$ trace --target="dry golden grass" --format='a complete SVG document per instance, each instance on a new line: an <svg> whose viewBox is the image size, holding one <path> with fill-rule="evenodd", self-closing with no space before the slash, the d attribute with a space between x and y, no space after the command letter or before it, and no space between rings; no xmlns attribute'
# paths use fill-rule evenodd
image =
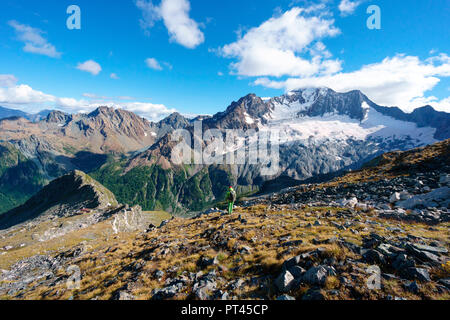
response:
<svg viewBox="0 0 450 320"><path fill-rule="evenodd" d="M358 258L355 254L346 248L334 243L315 244L317 240L321 241L336 237L361 245L363 237L374 231L383 236L393 236L386 228L397 226L401 222L370 217L383 225L370 225L367 231L355 234L348 230L341 231L334 227L331 222L341 223L345 220L334 217L324 218L324 214L330 210L333 214L343 209L329 207L292 210L288 206L283 210L266 210L265 206L259 205L247 208L239 208L234 216L222 216L215 214L194 219L173 219L163 228L147 233L123 233L115 235L107 232L111 225L106 222L69 235L52 243L54 253L60 245L67 249L83 241L89 245L87 252L70 263L80 267L82 276L81 289L76 291L68 290L63 282L50 288L42 286L24 292L25 299L110 299L116 291L128 284L130 292L138 299L151 299L153 289L162 288L167 277L176 277L202 271L197 263L202 256L213 258L217 257L219 264L208 267L203 272L214 270L226 281L218 285L225 286L226 282L240 278L246 279L267 275L276 277L284 261L301 253L313 251L319 248L325 249L325 257L335 259L339 262ZM324 287L326 299L378 299L385 294L406 297L410 299L442 299L446 297L445 293L439 293L434 286L423 286L419 295L406 292L399 281L383 281L384 288L382 292L370 291L365 286L366 274L359 274L354 290L346 290L338 280L341 275L350 276L352 265L346 266L349 270L335 277L329 277ZM401 228L413 235L425 238L437 240L449 247L450 243L448 232L450 224L446 223L430 228L426 225L413 223L401 223ZM232 294L240 298L253 299L255 294L264 294L254 285L246 285ZM289 248L280 246L281 237L291 240L303 240L301 245ZM431 276L448 277L448 264L434 270ZM173 299L184 299L191 296L191 288L187 288ZM308 290L309 286L303 285L291 294L300 297ZM276 298L276 292L271 282L265 294L272 298ZM154 278L155 270L165 270L165 275L161 281ZM235 219L239 213L249 221L244 225ZM32 251L31 246L18 253L31 255L39 251ZM314 224L318 215L322 225L306 228L307 223ZM251 251L247 254L239 253L243 246L251 247ZM352 228L359 231L368 226L355 224ZM135 271L129 268L139 262L141 268ZM205 230L215 230L211 236L205 235ZM9 263L18 257L10 255L8 259ZM329 290L336 290L338 295L329 294ZM359 269L365 269L368 265L360 264ZM57 276L67 276L64 270ZM86 240L88 234L97 236ZM226 240L223 245L219 245L222 240Z"/></svg>

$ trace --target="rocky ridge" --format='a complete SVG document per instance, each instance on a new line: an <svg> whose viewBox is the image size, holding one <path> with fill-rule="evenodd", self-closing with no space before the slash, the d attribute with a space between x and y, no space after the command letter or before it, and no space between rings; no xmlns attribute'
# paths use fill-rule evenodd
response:
<svg viewBox="0 0 450 320"><path fill-rule="evenodd" d="M80 210L91 210L93 209L102 210L119 206L117 201L112 193L96 181L81 171L74 171L53 181L24 204L0 216L0 229L7 229L12 226L37 218L41 219L51 219L57 217L67 217L73 215Z"/></svg>

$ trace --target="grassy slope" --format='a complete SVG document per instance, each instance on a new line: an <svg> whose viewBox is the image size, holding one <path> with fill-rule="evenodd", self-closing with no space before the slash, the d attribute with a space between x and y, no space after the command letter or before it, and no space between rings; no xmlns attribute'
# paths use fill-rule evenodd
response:
<svg viewBox="0 0 450 320"><path fill-rule="evenodd" d="M381 224L368 226L362 223L353 227L360 234L355 234L348 230L338 230L331 223L343 223L342 219L335 217L330 218L320 226L305 227L329 211L336 214L340 209L333 208L306 208L299 210L290 210L287 206L282 210L271 210L263 206L256 206L250 208L237 210L248 220L248 224L243 224L236 219L237 215L224 217L214 214L191 220L176 218L162 229L145 234L122 234L113 242L100 244L84 255L71 262L79 266L83 276L80 290L75 291L67 290L64 284L49 288L43 287L25 294L26 299L67 299L72 296L76 299L109 299L115 291L132 282L131 293L139 299L149 299L153 289L163 287L166 277L176 277L187 272L197 272L202 269L196 263L201 256L217 257L220 264L208 267L204 272L215 270L225 281L218 281L218 287L225 289L229 280L238 279L248 280L255 277L268 276L276 277L284 260L291 257L320 248L325 250L324 256L344 262L347 258L356 258L354 253L336 244L315 244L315 240L323 240L336 236L350 242L361 245L363 237L373 232L385 236L393 236L386 227L396 227L398 222L370 217ZM377 291L366 289L367 274L356 270L364 270L370 265L361 261L345 265L345 270L340 276L350 277L355 276L355 287L351 290L339 282L337 277L329 277L322 291L328 299L378 299L387 294L405 297L409 299L450 299L449 295L436 289L435 284L424 284L418 294L411 293L404 289L401 282L393 280L383 281L385 288ZM448 249L450 244L447 233L450 224L446 223L434 228L419 224L406 224L402 226L409 234L443 242ZM247 284L231 294L243 299L250 299L259 294L273 299L277 296L272 279L266 283L268 290L261 290L258 284ZM293 240L300 239L304 242L298 246L288 248L280 246L280 238L287 236ZM434 268L431 273L433 278L450 276L448 265ZM310 286L303 285L299 289L291 294L297 297L303 296ZM152 276L157 269L166 271L165 277L159 281ZM175 299L190 298L191 287L176 296ZM122 270L132 270L133 265L143 265L142 269L135 272ZM244 246L251 248L248 254L240 251ZM339 295L332 295L328 292L334 289L339 290ZM163 253L168 247L169 253ZM219 229L222 224L227 227ZM60 276L66 275L62 270Z"/></svg>
<svg viewBox="0 0 450 320"><path fill-rule="evenodd" d="M80 217L76 216L65 218L60 218L56 221L47 221L35 226L22 228L20 232L15 229L8 230L5 234L1 234L6 237L0 241L0 247L12 246L13 250L8 250L5 254L1 255L0 264L0 269L7 269L14 263L20 260L39 254L44 255L49 254L51 255L62 250L84 243L88 244L91 248L96 248L101 245L106 245L111 242L115 242L112 238L116 236L120 238L121 236L130 237L131 234L125 234L114 235L112 227L111 220L104 221L94 225L67 234L61 237L42 242L36 240L36 235L40 235L57 226L76 223ZM148 224L160 225L162 221L170 219L172 215L163 211L153 211L149 212L143 212L143 216L146 220ZM88 216L94 214L94 211L83 216Z"/></svg>
<svg viewBox="0 0 450 320"><path fill-rule="evenodd" d="M351 183L362 182L370 180L376 181L381 179L392 178L402 175L407 175L412 172L418 170L424 170L424 168L433 169L446 166L450 166L450 139L428 146L404 152L392 152L381 155L368 163L360 170L349 173L323 185L335 185L343 183Z"/></svg>

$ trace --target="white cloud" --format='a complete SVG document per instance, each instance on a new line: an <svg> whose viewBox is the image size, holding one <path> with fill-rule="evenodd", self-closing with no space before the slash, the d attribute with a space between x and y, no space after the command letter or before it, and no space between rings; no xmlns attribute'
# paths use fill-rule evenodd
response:
<svg viewBox="0 0 450 320"><path fill-rule="evenodd" d="M83 93L82 96L91 99L101 99L99 100L111 99L111 98L106 96L102 96L92 93Z"/></svg>
<svg viewBox="0 0 450 320"><path fill-rule="evenodd" d="M56 99L52 96L44 93L40 91L33 90L30 86L22 84L8 87L0 87L0 103L5 104L24 104L41 103L52 102Z"/></svg>
<svg viewBox="0 0 450 320"><path fill-rule="evenodd" d="M341 1L338 7L342 15L344 16L352 14L361 3L361 1L342 0Z"/></svg>
<svg viewBox="0 0 450 320"><path fill-rule="evenodd" d="M56 101L58 106L65 111L73 113L74 112L90 112L101 106L106 106L126 110L137 114L152 121L156 121L176 111L176 109L168 108L162 104L156 104L144 102L131 101L129 102L119 102L111 100L97 101L99 100L91 101L85 100L83 99L79 100L71 98L58 98Z"/></svg>
<svg viewBox="0 0 450 320"><path fill-rule="evenodd" d="M204 42L204 34L201 32L197 23L189 17L190 5L189 1L185 0L164 0L161 2L160 11L161 15L168 30L172 40L188 48L194 48Z"/></svg>
<svg viewBox="0 0 450 320"><path fill-rule="evenodd" d="M10 87L14 86L17 82L18 81L16 77L14 75L6 74L0 74L0 87Z"/></svg>
<svg viewBox="0 0 450 320"><path fill-rule="evenodd" d="M134 100L137 99L131 96L118 96L120 97L116 97L120 100Z"/></svg>
<svg viewBox="0 0 450 320"><path fill-rule="evenodd" d="M111 79L118 80L119 78L117 74L115 73L111 73L110 76Z"/></svg>
<svg viewBox="0 0 450 320"><path fill-rule="evenodd" d="M64 97L62 98L56 98L55 103L56 101L56 105L63 109L64 111L69 112L79 112L82 110L84 111L90 109L89 103L87 100L81 99L83 100L78 100L74 98L70 98Z"/></svg>
<svg viewBox="0 0 450 320"><path fill-rule="evenodd" d="M124 102L126 103L121 103L113 106L119 107L124 109L135 113L144 117L148 119L155 120L161 119L161 118L166 116L177 111L174 109L168 109L165 105L161 104L156 104L140 102Z"/></svg>
<svg viewBox="0 0 450 320"><path fill-rule="evenodd" d="M165 65L170 71L171 69L172 71L173 67L170 63L166 62L162 62L164 66Z"/></svg>
<svg viewBox="0 0 450 320"><path fill-rule="evenodd" d="M231 64L232 71L241 76L274 76L278 77L286 75L293 76L311 76L317 74L328 74L341 70L341 62L337 60L329 60L331 54L327 51L325 45L318 40L327 37L333 37L339 34L340 30L333 25L335 20L308 15L312 10L295 7L278 17L273 17L257 27L251 29L236 41L219 49L219 53L225 57L237 59L237 62Z"/></svg>
<svg viewBox="0 0 450 320"><path fill-rule="evenodd" d="M337 91L343 92L353 90L360 90L378 105L397 106L406 111L412 111L414 108L429 104L439 110L450 112L449 98L440 101L434 97L426 96L426 92L431 91L440 81L440 77L450 77L450 57L444 54L440 55L421 61L418 57L401 55L386 58L381 62L363 66L360 70L344 73L343 72L325 76L298 78L291 78L281 81L272 80L268 78L258 78L254 84L272 88L283 88L287 91L304 87L329 87Z"/></svg>
<svg viewBox="0 0 450 320"><path fill-rule="evenodd" d="M142 12L143 17L140 21L141 27L148 32L154 25L156 21L162 19L167 29L170 36L170 40L176 42L184 47L192 49L204 42L204 35L200 29L198 23L189 17L190 7L190 2L187 0L162 0L159 6L155 6L151 1L141 0L137 0L136 5Z"/></svg>
<svg viewBox="0 0 450 320"><path fill-rule="evenodd" d="M89 60L83 63L79 63L76 68L82 71L88 72L95 76L99 74L102 70L101 66L96 62L92 60Z"/></svg>
<svg viewBox="0 0 450 320"><path fill-rule="evenodd" d="M137 0L136 2L136 6L141 10L142 14L142 19L139 20L141 28L149 35L149 31L160 18L159 8L157 6L153 5L152 1L141 0Z"/></svg>
<svg viewBox="0 0 450 320"><path fill-rule="evenodd" d="M25 45L23 49L26 52L38 54L43 55L54 58L61 58L61 53L57 51L55 47L45 39L42 35L44 32L38 29L25 25L21 24L14 20L8 22L9 25L14 28L18 37L18 40L24 42Z"/></svg>
<svg viewBox="0 0 450 320"><path fill-rule="evenodd" d="M106 106L128 110L148 119L156 121L176 111L175 109L169 108L162 104L157 104L135 101L135 98L126 96L114 98L99 95L91 93L83 93L83 99L77 99L70 97L59 97L36 90L25 84L11 85L11 81L6 83L0 83L0 104L9 107L13 107L27 112L34 113L44 109L55 108L70 113L89 112L101 106ZM4 76L0 74L0 79Z"/></svg>
<svg viewBox="0 0 450 320"><path fill-rule="evenodd" d="M432 101L427 104L429 104L435 108L437 110L441 111L450 112L450 97L448 97L439 101L436 98L436 101Z"/></svg>
<svg viewBox="0 0 450 320"><path fill-rule="evenodd" d="M147 58L145 61L146 64L149 68L160 71L160 70L164 70L163 69L158 61L154 58Z"/></svg>

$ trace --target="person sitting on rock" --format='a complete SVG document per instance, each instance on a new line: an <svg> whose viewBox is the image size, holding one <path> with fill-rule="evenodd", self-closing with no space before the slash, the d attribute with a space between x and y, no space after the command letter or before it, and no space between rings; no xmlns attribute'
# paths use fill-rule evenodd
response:
<svg viewBox="0 0 450 320"><path fill-rule="evenodd" d="M232 186L231 187L230 185L229 190L226 196L226 200L228 201L228 214L230 214L230 216L233 212L234 203L236 200L236 193Z"/></svg>

